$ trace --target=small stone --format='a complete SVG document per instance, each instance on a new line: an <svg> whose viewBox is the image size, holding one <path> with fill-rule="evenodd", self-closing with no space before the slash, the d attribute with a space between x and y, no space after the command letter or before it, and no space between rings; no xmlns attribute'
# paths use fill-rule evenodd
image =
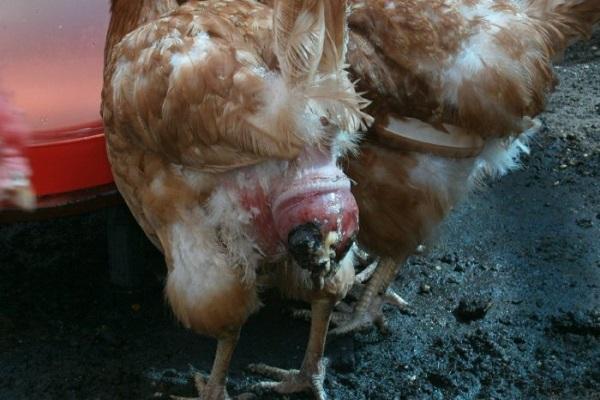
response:
<svg viewBox="0 0 600 400"><path fill-rule="evenodd" d="M456 386L452 379L446 375L441 373L430 373L427 378L432 385L439 388L453 388Z"/></svg>
<svg viewBox="0 0 600 400"><path fill-rule="evenodd" d="M592 228L593 226L593 222L591 219L587 218L576 219L576 224L580 227L586 229Z"/></svg>
<svg viewBox="0 0 600 400"><path fill-rule="evenodd" d="M492 305L492 300L488 297L481 297L478 296L470 298L465 298L461 299L458 306L454 311L455 316L462 322L468 322L484 318L488 311Z"/></svg>
<svg viewBox="0 0 600 400"><path fill-rule="evenodd" d="M458 261L458 257L454 254L444 254L440 259L441 262L448 264L452 264L457 262Z"/></svg>
<svg viewBox="0 0 600 400"><path fill-rule="evenodd" d="M430 293L431 289L431 286L423 283L424 284L421 284L419 289L420 293L425 294Z"/></svg>
<svg viewBox="0 0 600 400"><path fill-rule="evenodd" d="M513 336L513 342L517 344L522 344L526 343L525 339L519 336L515 336L514 338Z"/></svg>

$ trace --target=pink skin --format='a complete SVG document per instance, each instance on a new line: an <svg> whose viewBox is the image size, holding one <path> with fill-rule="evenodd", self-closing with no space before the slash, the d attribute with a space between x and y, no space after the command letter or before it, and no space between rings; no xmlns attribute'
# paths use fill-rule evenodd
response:
<svg viewBox="0 0 600 400"><path fill-rule="evenodd" d="M250 176L249 173L246 177L246 182L252 182L253 190L239 190L238 193L241 204L252 216L252 225L258 245L261 249L268 257L275 258L285 252L285 248L276 231L273 216L270 209L270 203L267 195L259 184L256 176Z"/></svg>
<svg viewBox="0 0 600 400"><path fill-rule="evenodd" d="M28 188L31 174L31 170L27 159L24 155L24 150L29 137L29 132L25 125L21 116L17 110L4 98L0 95L0 202L4 201L12 205L14 198L15 190L22 188Z"/></svg>
<svg viewBox="0 0 600 400"><path fill-rule="evenodd" d="M264 193L258 184L252 186L252 190L240 190L239 194L242 204L253 217L252 223L256 230L258 244L268 256L276 256L285 249L289 232L297 226L310 222L319 226L324 239L331 232L337 233L338 239L334 249L339 257L358 230L358 207L350 189L350 181L343 172L335 163L333 157L320 151L307 150L295 161L291 171L278 182L271 193Z"/></svg>

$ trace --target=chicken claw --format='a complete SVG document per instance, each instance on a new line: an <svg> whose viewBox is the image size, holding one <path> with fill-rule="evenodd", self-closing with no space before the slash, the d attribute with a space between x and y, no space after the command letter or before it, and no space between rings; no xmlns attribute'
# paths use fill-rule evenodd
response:
<svg viewBox="0 0 600 400"><path fill-rule="evenodd" d="M340 335L367 329L374 325L383 333L388 333L386 318L382 310L383 304L389 304L404 312L410 312L409 303L396 293L396 291L389 286L395 275L395 264L390 264L394 269L394 273L390 275L385 267L378 268L380 264L379 260L375 260L356 276L354 285L349 296L359 300L355 306L346 301L338 302L332 315L331 322L336 328L330 331L330 335ZM293 318L310 321L311 315L310 310L300 309L290 311ZM359 260L368 261L368 255L358 255ZM377 278L371 279L378 269ZM389 275L381 277L384 273ZM384 289L385 293L381 294Z"/></svg>
<svg viewBox="0 0 600 400"><path fill-rule="evenodd" d="M367 304L366 309L357 307L352 311L336 311L332 317L332 322L337 328L330 330L330 335L341 335L356 331L361 331L370 328L373 324L378 328L381 333L385 334L389 333L386 319L382 309L384 304L392 305L403 311L408 311L409 304L403 299L392 289L389 287L383 295L374 295L369 304Z"/></svg>
<svg viewBox="0 0 600 400"><path fill-rule="evenodd" d="M367 267L355 276L355 284L363 284L371 278L377 268L379 261L380 260L376 260L372 262L367 266Z"/></svg>
<svg viewBox="0 0 600 400"><path fill-rule="evenodd" d="M228 333L219 339L215 358L210 376L207 380L202 374L195 372L193 376L196 389L200 395L194 398L175 396L169 396L174 400L249 400L254 398L254 394L246 393L233 397L233 398L228 395L226 387L226 376L231 358L239 337L239 331Z"/></svg>
<svg viewBox="0 0 600 400"><path fill-rule="evenodd" d="M365 286L358 302L354 308L353 312L343 311L334 313L333 318L333 322L337 327L329 332L332 335L340 335L355 331L367 329L374 324L382 333L388 333L387 322L382 310L383 304L389 304L398 308L404 311L408 310L408 303L397 294L390 286L390 285L396 274L396 263L391 259L383 259L378 266L376 262L368 266L364 271L357 275L356 285ZM347 305L342 306L343 303L339 305L348 309ZM368 280L366 284L361 283Z"/></svg>
<svg viewBox="0 0 600 400"><path fill-rule="evenodd" d="M267 376L278 381L266 381L255 384L252 388L258 390L272 390L281 394L286 394L304 392L312 392L315 398L319 400L326 400L327 398L324 388L324 384L327 360L322 358L317 364L316 370L311 373L304 371L291 369L289 370L268 366L264 364L252 364L248 366L249 370L255 373Z"/></svg>
<svg viewBox="0 0 600 400"><path fill-rule="evenodd" d="M207 382L207 378L201 373L195 372L193 376L195 386L199 394L199 397L187 397L170 395L170 399L175 400L251 400L256 397L253 393L246 393L231 397L228 394L225 385L213 385Z"/></svg>
<svg viewBox="0 0 600 400"><path fill-rule="evenodd" d="M171 400L198 400L219 399L230 400L224 385L208 385L206 377L196 371L193 375L194 380L194 384L199 394L199 397L186 397L170 395Z"/></svg>

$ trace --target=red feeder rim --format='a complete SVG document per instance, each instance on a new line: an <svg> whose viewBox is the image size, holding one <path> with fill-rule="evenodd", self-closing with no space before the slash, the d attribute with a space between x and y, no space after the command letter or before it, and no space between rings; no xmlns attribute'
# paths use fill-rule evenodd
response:
<svg viewBox="0 0 600 400"><path fill-rule="evenodd" d="M37 195L40 197L75 191L110 184L113 180L107 157L102 122L100 121L53 131L39 131L34 133L32 143L26 150L33 172L32 183Z"/></svg>

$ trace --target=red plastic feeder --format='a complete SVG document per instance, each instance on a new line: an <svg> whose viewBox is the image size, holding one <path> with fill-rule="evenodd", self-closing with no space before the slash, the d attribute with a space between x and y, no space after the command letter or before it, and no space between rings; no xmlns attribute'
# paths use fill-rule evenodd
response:
<svg viewBox="0 0 600 400"><path fill-rule="evenodd" d="M94 0L30 0L26 2L0 2L0 90L9 96L11 102L24 111L27 122L34 131L32 141L27 150L33 171L32 182L42 208L60 206L115 193L106 152L102 125L99 114L102 79L104 41L109 19L109 2Z"/></svg>

